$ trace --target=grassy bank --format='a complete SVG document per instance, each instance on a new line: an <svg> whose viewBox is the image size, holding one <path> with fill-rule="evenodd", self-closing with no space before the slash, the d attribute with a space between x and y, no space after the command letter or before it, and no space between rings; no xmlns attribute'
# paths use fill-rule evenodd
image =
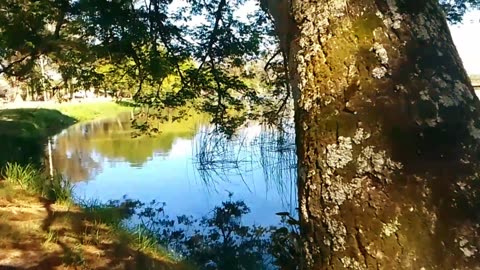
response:
<svg viewBox="0 0 480 270"><path fill-rule="evenodd" d="M64 103L48 107L46 108L54 109L59 111L63 114L73 118L80 122L85 121L90 121L96 119L105 118L109 118L114 117L121 113L126 112L132 111L132 108L119 103L111 102L95 102L93 103L88 103L68 104Z"/></svg>
<svg viewBox="0 0 480 270"><path fill-rule="evenodd" d="M282 213L276 214L282 216L280 227L245 226L241 221L244 216L250 213L249 207L242 201L231 200L233 195L200 218L182 215L171 219L164 211L165 205L154 201L147 203L127 199L105 203L95 201L79 202L76 206L72 201L70 183L59 178L50 178L30 167L10 165L3 171L4 180L0 182L0 269L132 269L145 270L152 269L177 270L199 269L260 270L271 269L275 265L280 269L294 269L298 263L299 246L300 240L296 226L298 222L288 214ZM132 217L137 225L124 222ZM165 247L176 252L174 257Z"/></svg>
<svg viewBox="0 0 480 270"><path fill-rule="evenodd" d="M193 269L191 266L173 259L157 245L154 239L147 236L140 231L133 231L123 226L122 221L128 214L128 206L122 205L115 206L109 205L103 205L93 202L85 203L81 206L73 205L71 201L71 188L66 181L54 180L54 184L48 184L50 179L31 167L21 167L17 165L10 165L9 169L3 171L4 180L0 182L0 251L0 269L160 269Z"/></svg>
<svg viewBox="0 0 480 270"><path fill-rule="evenodd" d="M0 168L3 168L7 162L16 162L24 164L34 164L39 165L42 163L42 159L45 146L45 142L48 137L77 122L74 118L67 116L55 110L47 109L9 109L7 110L0 110L0 140L2 143L0 154Z"/></svg>
<svg viewBox="0 0 480 270"><path fill-rule="evenodd" d="M94 119L114 117L123 112L129 112L133 108L112 102L93 102L91 103L65 104L48 104L43 107L29 108L17 108L0 110L0 135L7 135L20 137L37 138L50 136L71 125L77 122L94 120Z"/></svg>
<svg viewBox="0 0 480 270"><path fill-rule="evenodd" d="M36 108L16 108L0 110L0 140L3 144L0 153L0 169L8 162L16 162L24 164L40 164L42 158L45 142L47 138L76 123L82 121L87 121L100 118L114 117L120 113L129 111L133 108L111 102L97 102L93 103L65 104L54 104L46 105L42 108L34 107Z"/></svg>
<svg viewBox="0 0 480 270"><path fill-rule="evenodd" d="M123 226L122 222L128 213L122 205L102 205L95 202L84 203L80 206L72 203L72 185L58 177L51 178L36 169L41 167L45 141L48 137L77 122L112 117L122 112L130 111L132 108L109 102L95 103L50 105L43 108L20 108L0 110L0 139L5 143L0 154L0 251L0 269L186 269L192 269L192 267L174 260L158 245L154 238L142 231L134 231ZM17 162L23 164L36 164L23 166L7 162Z"/></svg>
<svg viewBox="0 0 480 270"><path fill-rule="evenodd" d="M48 109L36 109L21 108L15 109L0 110L0 136L7 136L19 138L34 139L40 139L52 135L73 124L78 120L74 118L66 115L56 110Z"/></svg>

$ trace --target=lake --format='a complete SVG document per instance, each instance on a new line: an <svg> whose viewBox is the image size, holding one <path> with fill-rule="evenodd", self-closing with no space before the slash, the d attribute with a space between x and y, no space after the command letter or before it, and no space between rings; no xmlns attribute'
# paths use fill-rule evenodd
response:
<svg viewBox="0 0 480 270"><path fill-rule="evenodd" d="M289 212L294 214L297 202L295 181L296 175L296 160L293 132L282 132L253 123L243 128L231 139L214 133L212 128L204 118L195 116L179 122L159 124L160 134L153 136L134 136L129 114L123 114L116 118L77 124L69 128L52 138L52 159L55 170L74 182L74 195L77 200L98 200L102 202L121 199L125 194L128 198L148 202L155 200L166 204L165 211L171 218L180 215L191 215L198 218L208 214L216 206L229 199L229 194L233 194L231 200L242 200L251 208L251 213L242 221L246 224L275 225L280 221L275 212Z"/></svg>

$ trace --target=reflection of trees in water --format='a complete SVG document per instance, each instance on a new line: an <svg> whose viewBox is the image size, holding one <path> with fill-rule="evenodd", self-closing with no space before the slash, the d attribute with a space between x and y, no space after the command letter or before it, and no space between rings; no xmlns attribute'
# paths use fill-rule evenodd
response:
<svg viewBox="0 0 480 270"><path fill-rule="evenodd" d="M34 140L30 138L24 138L16 136L0 135L0 141L2 144L0 147L0 168L4 168L7 162L18 163L23 165L32 164L36 166L41 166L44 150L44 141Z"/></svg>
<svg viewBox="0 0 480 270"><path fill-rule="evenodd" d="M90 139L89 132L90 128L90 124L83 125L79 125L72 127L63 133L55 137L54 146L52 153L52 157L54 166L57 171L62 173L67 176L71 181L76 182L86 180L96 173L101 169L99 162L95 160L88 148Z"/></svg>
<svg viewBox="0 0 480 270"><path fill-rule="evenodd" d="M233 175L238 176L245 181L248 174L255 170L261 170L268 189L275 188L286 204L291 205L296 204L296 162L295 137L293 129L289 128L281 130L264 126L255 126L249 129L246 129L231 138L220 135L211 130L203 129L199 134L194 142L194 164L200 176L201 180L211 187L219 180L228 181Z"/></svg>
<svg viewBox="0 0 480 270"><path fill-rule="evenodd" d="M68 176L68 179L73 182L83 181L90 178L90 176L95 175L99 171L100 167L99 163L94 160L88 153L77 151L69 155L56 149L53 154L53 163L56 170Z"/></svg>
<svg viewBox="0 0 480 270"><path fill-rule="evenodd" d="M144 163L148 161L156 154L165 154L169 153L175 140L179 138L191 139L196 133L201 121L194 117L191 119L186 119L182 121L159 124L161 133L154 136L148 136L132 137L133 130L131 125L129 115L112 120L95 121L88 123L74 126L70 128L63 133L56 137L55 147L53 152L55 168L60 171L71 177L73 181L80 181L88 179L92 177L101 170L101 165L107 160L115 162L127 162L133 167L141 167Z"/></svg>

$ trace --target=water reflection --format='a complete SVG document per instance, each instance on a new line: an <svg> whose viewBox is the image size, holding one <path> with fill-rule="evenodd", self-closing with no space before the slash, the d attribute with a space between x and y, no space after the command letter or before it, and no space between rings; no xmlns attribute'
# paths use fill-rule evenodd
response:
<svg viewBox="0 0 480 270"><path fill-rule="evenodd" d="M54 138L53 161L55 169L76 183L75 192L76 196L82 199L98 199L104 202L111 199L120 199L123 195L146 202L155 200L167 203L166 212L172 217L185 214L199 217L208 213L213 207L226 199L230 193L234 194L233 198L243 200L251 209L251 215L247 217L246 222L264 225L276 224L278 219L273 213L283 211L293 212L296 204L295 179L295 153L293 133L282 133L257 125L252 125L241 130L232 139L228 139L213 132L203 117L193 117L183 121L160 125L161 134L157 136L144 136L133 138L129 115L124 115L116 119L92 122L71 127Z"/></svg>
<svg viewBox="0 0 480 270"><path fill-rule="evenodd" d="M260 183L264 186L265 192L278 193L280 199L286 208L295 203L295 179L296 160L293 130L289 132L280 132L275 129L257 125L254 125L241 129L237 135L229 139L214 133L212 129L205 128L198 133L194 145L195 157L193 163L201 178L207 186L216 187L219 182L228 182L236 178L246 185L244 186L251 191L250 187L254 187Z"/></svg>

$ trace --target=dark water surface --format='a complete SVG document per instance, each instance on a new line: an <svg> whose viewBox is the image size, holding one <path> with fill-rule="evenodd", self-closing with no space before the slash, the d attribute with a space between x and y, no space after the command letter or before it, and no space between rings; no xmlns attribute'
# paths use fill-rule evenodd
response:
<svg viewBox="0 0 480 270"><path fill-rule="evenodd" d="M222 136L213 134L207 122L199 117L194 117L184 121L159 125L162 134L153 137L145 136L133 138L129 115L123 115L115 119L102 120L73 126L54 137L52 154L54 168L75 183L74 196L80 200L99 200L103 202L120 199L125 195L129 198L147 202L153 200L166 203L165 211L171 217L182 215L203 216L209 213L215 206L228 199L228 194L233 193L233 200L243 200L250 207L251 212L243 221L247 224L276 225L280 219L274 213L286 211L293 213L296 205L295 172L295 153L293 133L282 133L254 124L240 130L234 138L229 140Z"/></svg>

